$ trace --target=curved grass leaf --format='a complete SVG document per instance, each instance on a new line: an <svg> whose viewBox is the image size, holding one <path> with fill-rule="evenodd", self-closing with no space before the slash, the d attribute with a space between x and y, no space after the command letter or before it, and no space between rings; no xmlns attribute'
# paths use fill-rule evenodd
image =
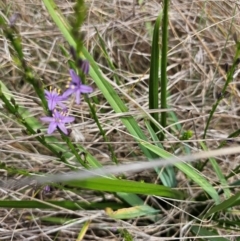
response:
<svg viewBox="0 0 240 241"><path fill-rule="evenodd" d="M218 212L227 211L227 209L234 206L239 205L240 201L240 192L238 192L238 193L228 199L217 205L211 208L204 217L206 218L213 214L217 213Z"/></svg>
<svg viewBox="0 0 240 241"><path fill-rule="evenodd" d="M122 180L107 178L91 178L93 179L79 180L68 181L64 182L64 183L72 187L75 187L88 189L101 191L112 192L119 192L130 193L139 194L150 195L154 195L176 199L183 199L184 197L183 193L179 191L171 189L171 188L160 185L153 184L147 183L137 182L126 180Z"/></svg>

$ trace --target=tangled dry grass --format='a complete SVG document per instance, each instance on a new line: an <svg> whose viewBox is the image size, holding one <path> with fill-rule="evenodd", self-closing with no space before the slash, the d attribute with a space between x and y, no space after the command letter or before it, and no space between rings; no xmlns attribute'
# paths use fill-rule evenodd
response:
<svg viewBox="0 0 240 241"><path fill-rule="evenodd" d="M169 22L168 84L170 106L174 108L184 129L194 131L194 136L189 145L194 153L200 148L198 140L202 138L206 120L212 105L218 97L226 79L225 64L232 64L235 48L234 35L239 36L239 20L240 6L237 1L213 1L171 0ZM162 2L157 0L141 1L122 0L116 1L107 1L87 0L88 14L83 30L86 46L104 73L111 79L115 73L119 76L124 90L143 108L148 111L148 86L151 40L154 22L162 8ZM158 222L152 223L147 219L124 221L117 221L107 217L103 211L79 211L59 210L55 211L26 209L22 210L0 209L0 240L52 240L57 236L54 240L75 240L84 222L91 220L84 240L124 240L116 231L118 227L127 229L136 240L186 240L193 235L189 232L188 211L191 206L189 202L173 203L147 197L146 203L151 202L163 211ZM49 16L41 0L36 0L5 0L0 2L1 14L7 17L16 12L21 13L16 26L22 38L26 60L46 86L52 85L62 88L68 79L67 61L58 46L68 46ZM1 161L8 165L24 169L42 171L49 173L66 170L63 166L55 162L46 150L37 144L32 137L24 136L19 125L2 110L0 131L1 135L0 153ZM12 92L19 104L29 108L32 115L41 116L43 111L37 104L32 88L22 79L22 75L11 54L11 46L0 32L0 79ZM239 87L237 73L229 88L228 92L215 113L207 135L208 148L216 148L222 140L239 127ZM132 156L141 154L133 140L125 131L117 115L113 113L103 98L101 103L97 107L98 111L106 110L98 115L113 145L118 157L122 161L131 160ZM98 132L98 128L89 118L87 106L83 104L80 109L72 103L72 108L81 119L80 124L73 127L76 132L72 138L78 138L80 130L84 138L84 145L103 163L110 161L108 150ZM60 199L66 197L71 200L100 201L101 197L89 192L76 194L69 191L56 191L53 198ZM26 189L25 195L21 190L1 190L2 198L9 197L16 199L29 198L32 187L22 187ZM40 218L57 214L66 218L75 218L75 223L70 223L49 225ZM74 1L60 0L56 2L66 18L71 18ZM96 29L106 45L108 53L116 68L114 73L107 66L97 34ZM188 180L179 174L179 188L186 188L194 196L198 190L188 184ZM238 156L231 157L225 166L221 164L226 173L237 164ZM145 172L128 178L138 180L149 176L149 172ZM170 136L164 144L167 150L174 140ZM208 169L205 174L213 182L217 181ZM136 104L130 101L129 106L130 111L136 111ZM109 200L115 199L114 195L106 194L105 198ZM92 94L100 96L101 92L97 90ZM157 181L152 173L151 183ZM2 170L2 176L7 174ZM138 119L141 121L141 112Z"/></svg>

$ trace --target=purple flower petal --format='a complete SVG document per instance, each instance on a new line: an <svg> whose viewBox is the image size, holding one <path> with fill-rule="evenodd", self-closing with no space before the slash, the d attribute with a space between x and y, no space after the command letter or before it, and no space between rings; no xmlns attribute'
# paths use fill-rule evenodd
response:
<svg viewBox="0 0 240 241"><path fill-rule="evenodd" d="M54 121L57 121L57 123L61 116L61 113L55 109L55 111L54 109L52 114L54 118Z"/></svg>
<svg viewBox="0 0 240 241"><path fill-rule="evenodd" d="M82 93L92 93L93 92L93 88L89 86L85 85L82 84L80 87L81 94Z"/></svg>
<svg viewBox="0 0 240 241"><path fill-rule="evenodd" d="M55 121L55 118L51 117L41 117L40 119L44 122L50 122Z"/></svg>
<svg viewBox="0 0 240 241"><path fill-rule="evenodd" d="M78 89L76 92L76 104L80 104L81 100L81 91Z"/></svg>
<svg viewBox="0 0 240 241"><path fill-rule="evenodd" d="M69 134L67 128L65 127L65 123L69 123L74 121L75 119L74 117L70 116L67 115L67 109L61 112L60 112L55 109L54 108L52 115L52 117L42 117L41 120L46 122L50 122L48 129L48 134L52 134L57 128L58 127L61 131L67 135Z"/></svg>
<svg viewBox="0 0 240 241"><path fill-rule="evenodd" d="M57 102L53 99L50 99L48 102L48 108L49 110L53 110L56 106Z"/></svg>
<svg viewBox="0 0 240 241"><path fill-rule="evenodd" d="M81 84L81 80L79 76L77 75L73 69L70 69L69 72L72 79L72 83L76 84L77 85Z"/></svg>
<svg viewBox="0 0 240 241"><path fill-rule="evenodd" d="M62 94L63 95L58 96L58 99L62 101L69 99L68 98L68 96L66 96Z"/></svg>
<svg viewBox="0 0 240 241"><path fill-rule="evenodd" d="M64 104L60 102L58 104L61 108L65 110L66 108L67 110L67 106Z"/></svg>
<svg viewBox="0 0 240 241"><path fill-rule="evenodd" d="M46 185L43 189L44 193L49 193L51 191L51 187L48 185Z"/></svg>
<svg viewBox="0 0 240 241"><path fill-rule="evenodd" d="M45 95L46 97L50 95L52 93L47 90L44 90Z"/></svg>
<svg viewBox="0 0 240 241"><path fill-rule="evenodd" d="M52 134L56 129L57 127L57 123L55 122L51 122L49 125L48 130L48 134Z"/></svg>
<svg viewBox="0 0 240 241"><path fill-rule="evenodd" d="M67 129L64 125L63 123L59 123L58 126L61 131L65 134L68 135L68 133Z"/></svg>
<svg viewBox="0 0 240 241"><path fill-rule="evenodd" d="M63 93L63 94L64 97L68 97L74 93L75 91L75 89L69 88Z"/></svg>
<svg viewBox="0 0 240 241"><path fill-rule="evenodd" d="M79 104L80 104L81 100L81 93L89 93L93 92L93 88L89 86L85 85L82 84L81 79L75 72L73 69L70 69L69 72L71 76L72 80L69 85L69 88L65 91L63 95L66 96L68 96L74 93L75 93L76 103ZM87 72L88 65L87 67L88 62L86 62L84 68L87 68L84 71L86 70Z"/></svg>
<svg viewBox="0 0 240 241"><path fill-rule="evenodd" d="M69 123L74 121L76 119L74 117L70 116L66 116L66 118L65 116L63 120L62 118L62 123Z"/></svg>

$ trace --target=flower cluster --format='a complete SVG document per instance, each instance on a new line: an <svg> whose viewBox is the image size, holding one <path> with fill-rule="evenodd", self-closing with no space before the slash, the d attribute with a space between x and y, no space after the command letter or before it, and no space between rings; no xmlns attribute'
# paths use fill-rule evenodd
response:
<svg viewBox="0 0 240 241"><path fill-rule="evenodd" d="M47 100L49 110L52 111L52 117L43 117L40 119L44 122L49 122L49 125L47 133L49 134L53 133L58 127L64 134L68 135L68 131L64 124L68 123L73 122L75 118L71 116L68 116L68 113L67 106L61 102L67 100L70 96L74 94L76 99L76 104L80 104L81 98L81 94L84 93L89 93L93 92L93 88L89 86L82 84L81 78L77 75L73 69L70 69L69 72L71 77L71 81L67 84L67 88L63 94L60 94L60 91L50 88L50 91L46 90L44 91L46 100ZM89 65L88 61L84 60L81 60L81 69L83 73L84 74L88 74L89 70ZM57 106L61 108L60 112L57 108Z"/></svg>

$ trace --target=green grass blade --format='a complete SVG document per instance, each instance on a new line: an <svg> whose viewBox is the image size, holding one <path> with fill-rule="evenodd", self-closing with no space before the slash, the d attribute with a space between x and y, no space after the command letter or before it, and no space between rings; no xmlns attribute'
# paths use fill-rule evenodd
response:
<svg viewBox="0 0 240 241"><path fill-rule="evenodd" d="M227 209L236 205L239 205L240 197L240 192L238 192L238 193L228 199L217 205L211 208L204 217L206 218L210 216L215 213L225 211L227 211Z"/></svg>
<svg viewBox="0 0 240 241"><path fill-rule="evenodd" d="M176 190L171 189L171 188L160 185L153 184L147 183L137 182L126 180L122 180L107 178L91 178L93 179L81 180L67 181L66 184L70 186L75 187L84 188L94 190L112 192L118 192L131 193L149 195L154 195L171 198L178 199L182 199L184 195L180 192Z"/></svg>
<svg viewBox="0 0 240 241"><path fill-rule="evenodd" d="M159 100L158 95L159 95L158 91L159 87L159 30L161 18L161 14L160 14L157 19L155 23L153 35L151 53L150 73L149 80L149 109L158 109L159 107ZM151 113L151 115L158 123L159 121L159 115L156 111L156 113ZM153 123L151 123L151 125L156 134L158 131L158 127Z"/></svg>
<svg viewBox="0 0 240 241"><path fill-rule="evenodd" d="M114 202L106 202L106 201L102 203L95 202L89 203L82 201L71 201L67 200L61 201L54 201L50 200L44 201L38 200L40 201L32 200L0 200L0 207L3 208L18 208L22 209L29 208L50 209L66 208L64 209L75 210L84 209L89 210L100 209L104 209L110 206L111 208L116 210L117 209L125 208L127 207L122 204Z"/></svg>
<svg viewBox="0 0 240 241"><path fill-rule="evenodd" d="M162 48L161 55L162 53L161 62L161 109L167 109L167 62L168 42L168 14L169 0L164 0L163 5L163 12L162 31ZM161 124L164 129L167 125L167 114L166 112L162 112L161 117ZM162 130L160 140L163 141L165 136L163 131Z"/></svg>

